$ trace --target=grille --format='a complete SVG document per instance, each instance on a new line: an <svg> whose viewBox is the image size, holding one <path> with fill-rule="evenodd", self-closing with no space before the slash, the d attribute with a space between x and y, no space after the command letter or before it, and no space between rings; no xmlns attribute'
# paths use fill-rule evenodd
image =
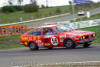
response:
<svg viewBox="0 0 100 67"><path fill-rule="evenodd" d="M93 38L93 35L87 35L89 36L85 36L85 39Z"/></svg>
<svg viewBox="0 0 100 67"><path fill-rule="evenodd" d="M88 39L89 37L90 36L85 36L85 39Z"/></svg>

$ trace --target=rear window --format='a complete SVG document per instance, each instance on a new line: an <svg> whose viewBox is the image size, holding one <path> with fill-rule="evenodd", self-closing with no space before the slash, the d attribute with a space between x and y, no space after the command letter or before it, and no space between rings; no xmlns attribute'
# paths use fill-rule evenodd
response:
<svg viewBox="0 0 100 67"><path fill-rule="evenodd" d="M28 33L29 36L40 36L41 34L41 29L37 29L35 30L34 30Z"/></svg>

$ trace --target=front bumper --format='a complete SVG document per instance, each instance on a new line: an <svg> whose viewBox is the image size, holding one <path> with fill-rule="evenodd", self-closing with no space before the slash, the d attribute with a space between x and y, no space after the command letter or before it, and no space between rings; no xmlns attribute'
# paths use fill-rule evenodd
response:
<svg viewBox="0 0 100 67"><path fill-rule="evenodd" d="M88 40L82 40L75 43L77 44L82 44L92 42L98 38L94 37L96 38Z"/></svg>

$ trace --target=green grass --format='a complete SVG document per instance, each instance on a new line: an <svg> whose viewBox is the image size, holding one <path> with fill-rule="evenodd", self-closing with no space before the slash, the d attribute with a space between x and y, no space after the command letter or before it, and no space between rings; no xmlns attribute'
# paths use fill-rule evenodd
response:
<svg viewBox="0 0 100 67"><path fill-rule="evenodd" d="M0 37L0 49L4 49L15 48L21 48L25 46L22 46L20 40L20 36L19 35L17 36L9 36L9 40L7 37Z"/></svg>
<svg viewBox="0 0 100 67"><path fill-rule="evenodd" d="M99 27L97 26L93 27L91 27L80 29L81 30L89 31L96 32L97 36L97 40L93 41L96 43L100 43L100 34Z"/></svg>

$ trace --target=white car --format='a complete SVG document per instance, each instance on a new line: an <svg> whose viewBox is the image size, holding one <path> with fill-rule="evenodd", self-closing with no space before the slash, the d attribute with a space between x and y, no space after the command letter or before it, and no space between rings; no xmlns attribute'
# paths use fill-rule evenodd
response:
<svg viewBox="0 0 100 67"><path fill-rule="evenodd" d="M79 11L78 14L78 16L82 16L86 14L85 13L84 11Z"/></svg>

